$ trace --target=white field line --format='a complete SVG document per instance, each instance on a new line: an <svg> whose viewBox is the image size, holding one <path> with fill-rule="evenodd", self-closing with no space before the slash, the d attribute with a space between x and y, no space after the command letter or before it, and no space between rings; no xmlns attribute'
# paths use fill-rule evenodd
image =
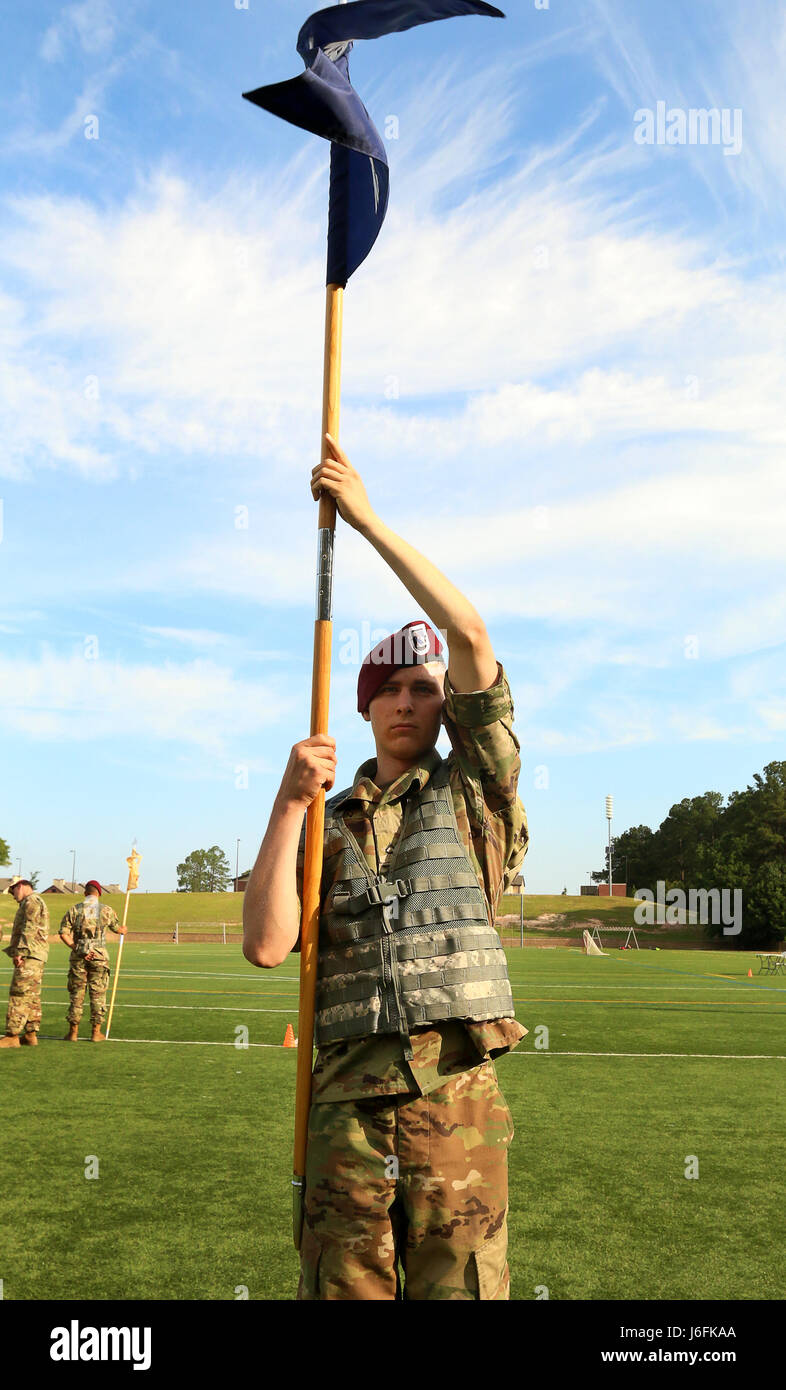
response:
<svg viewBox="0 0 786 1390"><path fill-rule="evenodd" d="M730 1060L786 1060L786 1055L774 1054L707 1054L622 1052L550 1051L542 1050L538 1052L517 1050L505 1055L518 1057L527 1056L601 1057L632 1058L655 1058Z"/></svg>
<svg viewBox="0 0 786 1390"><path fill-rule="evenodd" d="M660 985L641 985L637 982L631 981L626 984L618 984L608 985L600 982L575 984L562 982L544 983L532 979L520 980L513 978L510 985L515 989L530 987L534 989L592 989L605 991L620 990L634 991L693 990L703 988L702 984L698 982L690 985L676 986L668 984ZM712 988L716 992L730 991L749 984L748 980L724 984L713 982ZM757 988L773 992L786 992L786 988L762 985Z"/></svg>
<svg viewBox="0 0 786 1390"><path fill-rule="evenodd" d="M211 973L200 971L173 971L165 970L155 971L123 970L123 978L144 978L159 979L169 977L196 977L206 979L217 979L221 980L240 979L262 984L285 981L298 983L299 977L264 976L256 978L248 973L240 974L231 974L220 972Z"/></svg>
<svg viewBox="0 0 786 1390"><path fill-rule="evenodd" d="M297 1005L288 1009L266 1008L251 1008L242 1006L237 1008L230 1006L179 1006L133 1003L125 1003L118 997L116 1004L116 1009L145 1009L149 1011L167 1010L209 1012L219 1011L237 1013L278 1013L292 1015L297 1013Z"/></svg>
<svg viewBox="0 0 786 1390"><path fill-rule="evenodd" d="M130 1039L121 1039L113 1036L105 1040L111 1043L135 1043L166 1045L218 1046L233 1047L239 1051L251 1048L274 1048L280 1051L287 1051L297 1052L297 1045L286 1049L280 1044L270 1044L248 1043L238 1049L236 1042L224 1042L193 1040Z"/></svg>
<svg viewBox="0 0 786 1390"><path fill-rule="evenodd" d="M291 1015L298 1013L297 1001L289 1008L260 1008L241 1006L176 1006L153 1003L132 1003L123 1001L118 993L115 1005L115 1009L145 1009L149 1011L169 1010L206 1012L217 1011L240 1013L246 1012L259 1013L279 1013ZM50 1007L66 1002L62 996L55 999L42 997L42 1003Z"/></svg>

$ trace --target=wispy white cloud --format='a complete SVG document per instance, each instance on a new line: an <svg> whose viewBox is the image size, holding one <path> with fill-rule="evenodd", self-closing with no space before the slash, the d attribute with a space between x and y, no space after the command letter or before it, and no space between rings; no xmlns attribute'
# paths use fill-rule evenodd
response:
<svg viewBox="0 0 786 1390"><path fill-rule="evenodd" d="M227 753L229 744L239 736L257 734L274 725L292 706L268 684L236 678L231 668L206 659L159 665L122 663L104 660L88 661L78 656L64 657L48 650L38 659L0 657L0 722L8 732L24 735L36 742L113 739L121 744L140 738L196 745L217 755Z"/></svg>
<svg viewBox="0 0 786 1390"><path fill-rule="evenodd" d="M81 0L79 3L64 6L57 21L48 27L41 40L40 55L46 62L56 62L63 59L70 43L75 43L88 55L104 54L112 45L116 32L115 18L107 0Z"/></svg>
<svg viewBox="0 0 786 1390"><path fill-rule="evenodd" d="M655 426L664 401L668 429L710 427L719 414L757 420L768 387L779 377L784 288L774 281L754 293L699 240L651 229L607 187L609 178L629 162L630 152L598 146L557 155L560 144L504 168L480 192L457 196L497 153L494 97L479 89L472 118L454 124L448 146L432 169L420 167L405 140L398 151L402 185L375 255L373 278L361 270L346 299L347 421L357 421L360 440L388 421L402 438L456 448L470 416L486 443L498 436L500 417L511 416L510 433L544 421L554 437L589 428L598 435ZM324 161L309 148L274 179L232 178L210 194L165 171L152 176L123 207L47 197L17 200L4 239L4 259L31 287L28 314L13 302L19 327L11 336L10 404L37 389L38 410L11 412L18 457L45 450L54 461L102 469L106 454L132 446L152 458L174 451L299 459L318 418L314 384L319 381L321 256L312 231L324 214ZM452 284L484 287L459 299L435 291L449 262ZM447 393L451 407L432 419L418 420L422 400ZM53 416L67 421L70 437L52 448ZM91 414L82 399L87 376L97 378ZM32 347L43 340L59 347L44 360ZM573 377L555 389L543 379L556 372ZM687 377L699 383L699 399L685 399ZM757 361L740 352L740 342L757 346ZM351 416L353 398L373 414ZM610 370L596 364L613 354L618 360ZM485 395L467 407L464 397L479 390ZM416 242L417 259L404 254Z"/></svg>
<svg viewBox="0 0 786 1390"><path fill-rule="evenodd" d="M141 625L142 633L161 642L200 648L230 645L234 639L229 635L204 629L190 629Z"/></svg>
<svg viewBox="0 0 786 1390"><path fill-rule="evenodd" d="M513 84L496 71L470 80L464 120L444 116L446 74L397 103L402 134L391 154L397 188L371 274L363 267L346 295L344 438L385 518L464 588L491 623L513 621L550 631L557 651L572 642L583 655L566 663L563 681L524 682L521 705L532 720L604 662L624 673L681 661L685 633L697 635L703 656L714 660L782 639L786 615L778 574L786 514L782 466L786 286L777 272L751 279L748 267L720 250L716 227L686 232L678 216L666 232L629 138L600 135L604 103L592 99L578 119L525 151L516 142ZM319 427L322 253L325 189L325 151L305 142L301 155L275 174L238 171L211 188L159 164L120 202L46 196L19 198L8 206L0 263L7 267L3 472L19 479L46 465L100 479L133 465L174 472L182 460L230 459L235 477L265 477L265 532L187 537L155 563L129 562L107 588L231 595L273 606L312 606L313 528L304 468ZM367 544L340 524L336 608L352 621L398 611L403 588ZM662 95L663 69L633 22L624 22L606 74L625 98ZM618 746L659 736L669 721L626 706L606 725L599 709L581 747ZM148 627L149 639L234 656L228 638L205 629ZM598 0L593 44L614 16ZM572 738L543 724L543 739L566 748ZM728 727L711 710L695 728ZM303 494L291 524L295 471Z"/></svg>
<svg viewBox="0 0 786 1390"><path fill-rule="evenodd" d="M677 152L679 160L686 163L714 197L719 218L728 218L727 197L730 187L744 199L749 247L751 230L773 213L780 217L786 172L786 154L778 135L786 110L786 97L780 77L786 57L786 12L764 0L746 0L717 6L713 9L711 42L707 30L707 12L677 4L664 8L623 8L606 0L590 0L597 23L589 45L597 67L628 113L631 139L634 114L639 107L654 109L658 100L666 101L669 107L741 110L743 124L742 153L734 158L716 158L720 151L687 144ZM679 33L679 42L668 42L668 30Z"/></svg>

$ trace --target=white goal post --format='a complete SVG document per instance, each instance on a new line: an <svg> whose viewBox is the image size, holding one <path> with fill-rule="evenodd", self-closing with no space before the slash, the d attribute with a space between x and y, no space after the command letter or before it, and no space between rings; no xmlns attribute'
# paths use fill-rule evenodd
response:
<svg viewBox="0 0 786 1390"><path fill-rule="evenodd" d="M612 933L617 934L626 933L626 939L624 944L624 948L631 949L631 941L636 950L640 949L634 928L630 927L610 925L603 924L602 928L603 932L607 934ZM594 925L590 934L591 939L601 949L600 953L603 954L602 948L603 944L599 932L599 927Z"/></svg>
<svg viewBox="0 0 786 1390"><path fill-rule="evenodd" d="M582 936L584 947L584 951L586 955L601 956L605 955L599 944L596 943L588 929L584 929Z"/></svg>
<svg viewBox="0 0 786 1390"><path fill-rule="evenodd" d="M172 933L172 943L179 944L181 940L187 942L189 937L202 938L206 936L219 940L225 945L229 942L229 933L242 932L242 922L198 922L192 921L181 923L177 920Z"/></svg>

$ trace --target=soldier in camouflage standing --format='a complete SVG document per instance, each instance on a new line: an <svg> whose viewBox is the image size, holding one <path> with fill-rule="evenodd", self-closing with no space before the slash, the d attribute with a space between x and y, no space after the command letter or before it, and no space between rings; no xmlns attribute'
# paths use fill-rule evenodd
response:
<svg viewBox="0 0 786 1390"><path fill-rule="evenodd" d="M507 1253L507 1151L513 1135L512 1117L499 1088L493 1059L514 1048L527 1031L515 1019L506 962L494 925L496 907L525 855L527 821L516 791L520 764L509 686L477 610L431 563L394 533L372 511L361 478L328 435L329 458L313 472L311 493L331 492L343 519L370 541L447 639L451 658L446 672L437 635L426 621L414 621L377 645L361 664L357 709L372 727L377 755L359 766L352 785L326 801L315 1027L318 1053L313 1075L299 1297L308 1300L503 1300L509 1297ZM294 746L244 899L244 953L255 965L276 966L297 946L302 888L306 809L323 785L329 791L335 780L335 739L318 734ZM453 751L444 761L434 746L444 723Z"/></svg>
<svg viewBox="0 0 786 1390"><path fill-rule="evenodd" d="M106 1040L101 1028L106 1012L106 997L110 975L109 958L105 935L108 930L122 936L126 929L121 925L115 911L107 905L101 906L99 900L103 889L95 879L85 884L85 900L71 907L62 919L59 934L64 943L71 948L71 953L67 983L71 1001L67 1014L69 1031L64 1040L77 1041L86 987L90 993L92 1031L91 1042Z"/></svg>
<svg viewBox="0 0 786 1390"><path fill-rule="evenodd" d="M6 889L15 898L18 908L14 918L9 946L2 949L12 960L14 968L10 988L5 1035L0 1041L0 1048L18 1047L22 1045L37 1045L41 1019L41 987L44 969L49 950L49 918L47 906L42 897L35 892L29 880L19 879Z"/></svg>

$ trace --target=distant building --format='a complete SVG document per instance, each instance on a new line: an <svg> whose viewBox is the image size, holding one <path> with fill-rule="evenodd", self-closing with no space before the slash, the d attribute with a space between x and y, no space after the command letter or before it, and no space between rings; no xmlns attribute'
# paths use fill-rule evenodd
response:
<svg viewBox="0 0 786 1390"><path fill-rule="evenodd" d="M74 883L64 879L55 878L52 884L47 888L40 891L46 894L55 894L84 895L84 884L78 882Z"/></svg>
<svg viewBox="0 0 786 1390"><path fill-rule="evenodd" d="M612 884L612 896L627 897L627 885L622 883L618 884L616 882ZM609 886L607 882L605 883L600 883L597 888L598 896L609 896Z"/></svg>
<svg viewBox="0 0 786 1390"><path fill-rule="evenodd" d="M598 884L591 884L589 885L582 885L580 888L580 895L585 896L599 896Z"/></svg>
<svg viewBox="0 0 786 1390"><path fill-rule="evenodd" d="M250 876L250 870L244 874L232 879L233 885L233 892L237 892L241 893L245 892Z"/></svg>

